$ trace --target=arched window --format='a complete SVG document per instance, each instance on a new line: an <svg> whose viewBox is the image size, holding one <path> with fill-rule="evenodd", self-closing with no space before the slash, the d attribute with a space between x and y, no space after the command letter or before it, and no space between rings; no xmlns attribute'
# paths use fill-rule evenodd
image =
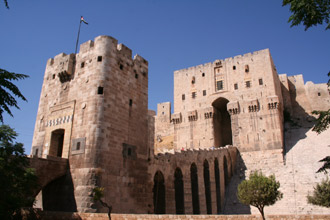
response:
<svg viewBox="0 0 330 220"><path fill-rule="evenodd" d="M225 181L225 185L227 186L229 182L228 167L227 163L227 159L226 156L224 156L223 161L224 175Z"/></svg>
<svg viewBox="0 0 330 220"><path fill-rule="evenodd" d="M194 162L191 166L190 170L191 180L191 184L192 198L193 210L193 214L200 214L199 198L198 181L197 167L195 163Z"/></svg>
<svg viewBox="0 0 330 220"><path fill-rule="evenodd" d="M185 213L184 202L184 188L183 177L182 172L180 168L176 168L174 176L175 178L174 182L175 190L175 200L176 210L176 214L183 214Z"/></svg>
<svg viewBox="0 0 330 220"><path fill-rule="evenodd" d="M204 169L203 176L204 174L204 180L205 196L206 200L207 214L212 214L212 207L211 194L210 181L209 164L207 160L205 160L203 165Z"/></svg>
<svg viewBox="0 0 330 220"><path fill-rule="evenodd" d="M166 211L165 204L165 188L164 177L162 173L163 172L157 171L154 177L153 197L154 209L154 213L157 214L165 214L165 209Z"/></svg>
<svg viewBox="0 0 330 220"><path fill-rule="evenodd" d="M219 164L217 158L214 161L214 167L215 177L216 189L216 193L217 209L217 214L220 214L221 212L221 192L220 179Z"/></svg>

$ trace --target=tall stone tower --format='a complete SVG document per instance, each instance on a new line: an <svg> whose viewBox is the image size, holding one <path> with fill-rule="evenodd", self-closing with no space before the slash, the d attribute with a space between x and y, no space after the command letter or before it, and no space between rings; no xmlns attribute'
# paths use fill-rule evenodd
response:
<svg viewBox="0 0 330 220"><path fill-rule="evenodd" d="M42 192L44 210L60 210L90 212L96 211L98 207L93 203L91 195L92 189L96 186L104 187L105 193L105 200L112 205L115 212L128 213L146 213L145 199L148 151L148 62L139 55L132 58L132 51L122 44L117 44L117 40L108 36L100 36L91 41L83 43L78 54L59 54L47 62L36 121L31 154L44 158L51 157L67 158L69 162L69 168L66 176L49 184Z"/></svg>

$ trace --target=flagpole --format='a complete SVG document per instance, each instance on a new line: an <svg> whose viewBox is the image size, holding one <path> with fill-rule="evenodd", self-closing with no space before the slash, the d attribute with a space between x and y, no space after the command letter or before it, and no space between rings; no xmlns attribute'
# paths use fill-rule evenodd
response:
<svg viewBox="0 0 330 220"><path fill-rule="evenodd" d="M80 20L80 22L78 32L76 44L75 51L75 55L77 53L77 49L79 40L80 31L82 20Z"/></svg>

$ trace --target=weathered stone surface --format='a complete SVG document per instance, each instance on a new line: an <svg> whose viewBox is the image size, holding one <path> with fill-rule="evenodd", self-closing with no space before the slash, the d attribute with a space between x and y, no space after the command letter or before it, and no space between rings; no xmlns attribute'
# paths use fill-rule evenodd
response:
<svg viewBox="0 0 330 220"><path fill-rule="evenodd" d="M284 74L278 75L268 49L177 71L174 74L174 113L171 113L171 103L165 102L158 105L157 112L148 110L148 62L139 55L132 58L132 51L112 37L100 36L91 41L83 43L78 54L59 54L47 62L36 121L31 154L41 158L65 158L70 163L63 178L46 167L39 173L54 181L43 186L42 199L48 198L45 210L89 212L106 212L106 209L92 199L93 187L103 187L105 194L104 201L113 206L113 213L159 213L178 214L255 213L253 208L241 206L235 198L237 184L253 170L260 169L266 174L273 173L280 179L285 196L274 208L266 209L271 213L329 213L329 211L307 205L303 197L321 177L315 174L315 165L322 155L329 155L325 144L330 142L326 133L316 137L313 132L307 132L314 122L310 114L312 110L324 110L330 108L330 97L325 84L304 83L301 75L289 77ZM156 218L207 219L214 216L188 216L163 215ZM156 217L147 215L121 215L114 215L114 219L139 219ZM98 218L104 215L81 214L82 219ZM307 147L313 143L322 146L318 152ZM53 207L52 197L60 205Z"/></svg>

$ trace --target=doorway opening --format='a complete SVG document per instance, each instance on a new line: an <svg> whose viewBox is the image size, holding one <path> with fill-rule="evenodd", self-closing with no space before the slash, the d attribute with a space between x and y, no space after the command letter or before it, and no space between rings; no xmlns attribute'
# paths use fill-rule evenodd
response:
<svg viewBox="0 0 330 220"><path fill-rule="evenodd" d="M232 137L231 120L230 116L227 110L227 103L230 102L226 99L221 97L221 98L216 99L212 104L214 111L213 126L214 124L214 145L215 147L219 147L228 145L232 145Z"/></svg>
<svg viewBox="0 0 330 220"><path fill-rule="evenodd" d="M54 130L51 134L51 139L49 151L49 155L52 156L58 157L62 157L63 149L64 138L65 130L63 129L56 129L58 130Z"/></svg>

